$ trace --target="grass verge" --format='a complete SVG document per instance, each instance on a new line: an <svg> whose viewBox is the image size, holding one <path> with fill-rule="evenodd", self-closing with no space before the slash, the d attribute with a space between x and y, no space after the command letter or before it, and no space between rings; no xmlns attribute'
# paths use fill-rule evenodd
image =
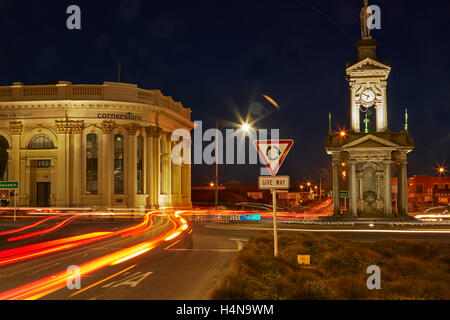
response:
<svg viewBox="0 0 450 320"><path fill-rule="evenodd" d="M358 299L450 299L450 245L426 242L402 241L388 239L370 243L357 241L344 241L328 236L312 234L279 234L279 257L273 257L273 234L266 232L261 232L251 238L248 244L236 257L225 275L208 294L210 299L290 300L333 299L353 300ZM381 271L381 289L368 290L366 283L369 276L366 269L371 265L378 265ZM311 267L297 264L297 254L307 254L311 256Z"/></svg>

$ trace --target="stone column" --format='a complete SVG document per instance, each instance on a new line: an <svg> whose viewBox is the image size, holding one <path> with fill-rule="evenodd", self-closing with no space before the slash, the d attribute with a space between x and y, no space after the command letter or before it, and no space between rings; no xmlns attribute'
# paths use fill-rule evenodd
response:
<svg viewBox="0 0 450 320"><path fill-rule="evenodd" d="M55 206L67 207L70 203L70 165L69 166L70 158L70 154L69 135L71 132L71 127L68 120L56 120L55 122L58 141L57 146L57 155L56 182L56 186L51 185L51 194L54 195L56 194L56 201Z"/></svg>
<svg viewBox="0 0 450 320"><path fill-rule="evenodd" d="M112 195L114 190L113 181L113 165L114 161L113 146L113 136L110 134L115 126L114 122L110 121L104 121L102 124L102 130L103 134L102 139L102 155L103 159L101 160L102 164L103 172L103 185L102 189L103 199L103 207L111 207Z"/></svg>
<svg viewBox="0 0 450 320"><path fill-rule="evenodd" d="M81 160L82 150L82 134L84 126L83 121L77 122L72 131L73 147L72 161L72 178L73 180L71 185L72 187L72 200L71 206L80 206L81 202L82 178L81 166L83 158Z"/></svg>
<svg viewBox="0 0 450 320"><path fill-rule="evenodd" d="M166 175L165 182L165 194L167 194L171 199L172 189L172 167L171 158L172 144L170 140L170 134L168 131L165 135L166 142L166 146L164 162L166 170L165 171L165 177Z"/></svg>
<svg viewBox="0 0 450 320"><path fill-rule="evenodd" d="M19 121L10 121L10 130L12 137L12 146L10 146L12 151L11 159L12 157L11 167L7 170L9 170L8 175L8 181L19 181L19 189L15 190L16 204L17 206L21 205L20 200L20 194L26 194L25 189L26 185L24 179L22 182L20 175L20 141L23 129L22 123ZM10 204L13 205L13 199Z"/></svg>
<svg viewBox="0 0 450 320"><path fill-rule="evenodd" d="M349 179L350 185L349 203L350 215L354 217L358 217L357 210L357 198L356 177L356 162L354 161L350 161Z"/></svg>
<svg viewBox="0 0 450 320"><path fill-rule="evenodd" d="M146 184L146 193L148 194L147 201L147 207L154 208L155 204L155 199L154 190L156 186L154 181L156 177L154 173L155 159L154 152L155 154L154 137L154 127L146 127L147 139L147 144L146 151L147 155L146 158L146 169L145 173L146 179L145 178Z"/></svg>
<svg viewBox="0 0 450 320"><path fill-rule="evenodd" d="M354 81L350 81L352 82L349 82L350 90L350 95L351 101L350 106L351 104L351 110L350 114L351 118L351 126L352 130L356 132L360 132L360 109L358 105L356 105L355 100L355 93L356 89Z"/></svg>
<svg viewBox="0 0 450 320"><path fill-rule="evenodd" d="M339 165L340 167L339 152L337 155L333 154L332 166L333 174L333 210L334 214L339 214L340 212L339 199Z"/></svg>
<svg viewBox="0 0 450 320"><path fill-rule="evenodd" d="M154 209L159 207L159 196L161 192L160 187L161 176L160 171L160 141L162 134L162 130L154 126L146 127L147 135L147 167L146 178L147 194L149 195L147 199L147 206Z"/></svg>
<svg viewBox="0 0 450 320"><path fill-rule="evenodd" d="M154 164L155 162L154 171L154 184L155 182L154 194L155 204L156 208L159 208L160 204L159 203L159 197L162 191L161 188L161 181L162 177L161 172L161 153L163 152L161 149L162 129L160 128L155 128L154 144Z"/></svg>
<svg viewBox="0 0 450 320"><path fill-rule="evenodd" d="M127 182L128 188L127 192L128 196L128 208L136 208L137 179L137 138L136 134L139 128L139 125L132 123L125 128L128 134L128 156L124 159L126 159L128 169Z"/></svg>
<svg viewBox="0 0 450 320"><path fill-rule="evenodd" d="M381 86L382 100L381 104L377 106L376 113L376 131L378 132L382 132L387 130L387 109L386 88L387 82L385 81L381 81Z"/></svg>
<svg viewBox="0 0 450 320"><path fill-rule="evenodd" d="M186 166L186 187L186 206L192 206L191 197L191 164L187 165Z"/></svg>
<svg viewBox="0 0 450 320"><path fill-rule="evenodd" d="M407 215L408 213L407 200L407 169L406 164L407 164L406 160L400 160L400 162L398 170L398 196L397 200L398 208L398 214L401 215Z"/></svg>
<svg viewBox="0 0 450 320"><path fill-rule="evenodd" d="M385 191L384 200L384 212L386 216L391 216L392 214L391 183L391 162L393 161L387 160L383 162L385 166L384 171L384 187Z"/></svg>

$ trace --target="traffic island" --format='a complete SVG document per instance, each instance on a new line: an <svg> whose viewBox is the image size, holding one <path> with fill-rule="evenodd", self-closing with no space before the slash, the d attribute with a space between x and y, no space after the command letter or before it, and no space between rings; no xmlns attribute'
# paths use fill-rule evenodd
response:
<svg viewBox="0 0 450 320"><path fill-rule="evenodd" d="M267 232L261 232L251 238L247 245L236 257L227 273L209 293L209 299L254 300L302 300L331 299L348 300L409 299L446 300L450 299L450 282L446 280L450 277L450 244L410 241L400 241L388 239L374 242L339 240L333 237L314 234L280 234L279 239L279 254L276 259L273 254L273 236ZM310 255L312 268L306 268L298 262L298 255ZM379 269L379 290L372 285L372 270Z"/></svg>

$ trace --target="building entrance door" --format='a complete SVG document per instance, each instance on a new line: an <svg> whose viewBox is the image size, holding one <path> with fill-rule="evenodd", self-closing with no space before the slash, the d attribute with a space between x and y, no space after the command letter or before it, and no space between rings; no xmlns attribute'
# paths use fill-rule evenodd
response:
<svg viewBox="0 0 450 320"><path fill-rule="evenodd" d="M37 182L36 187L36 206L39 207L46 207L50 206L50 182Z"/></svg>

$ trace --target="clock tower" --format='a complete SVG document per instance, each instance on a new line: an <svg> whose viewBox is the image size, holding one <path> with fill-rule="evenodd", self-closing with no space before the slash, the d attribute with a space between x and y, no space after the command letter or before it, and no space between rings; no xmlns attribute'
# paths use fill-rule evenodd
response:
<svg viewBox="0 0 450 320"><path fill-rule="evenodd" d="M388 129L387 118L387 110L386 93L387 79L391 69L388 62L381 62L377 60L375 51L377 46L376 40L372 39L362 39L357 43L358 59L355 63L347 63L345 71L346 78L349 83L350 91L350 120L351 130L355 132L361 132L361 126L360 120L362 112L366 114L370 107L375 109L376 125L376 132L383 132Z"/></svg>
<svg viewBox="0 0 450 320"><path fill-rule="evenodd" d="M346 218L355 219L359 218L412 219L408 214L407 191L407 154L414 149L414 143L408 131L406 112L404 130L395 133L388 128L387 99L386 91L387 81L391 68L389 63L379 61L376 55L377 42L370 35L366 22L370 14L365 0L361 13L361 39L356 46L357 52L357 60L345 65L345 76L349 84L350 102L350 130L346 133L332 133L331 124L325 146L327 154L332 155L333 199L333 214L330 218ZM396 175L398 182L396 188L391 183ZM348 201L342 201L341 197L348 197ZM372 118L375 118L374 128L372 128Z"/></svg>

